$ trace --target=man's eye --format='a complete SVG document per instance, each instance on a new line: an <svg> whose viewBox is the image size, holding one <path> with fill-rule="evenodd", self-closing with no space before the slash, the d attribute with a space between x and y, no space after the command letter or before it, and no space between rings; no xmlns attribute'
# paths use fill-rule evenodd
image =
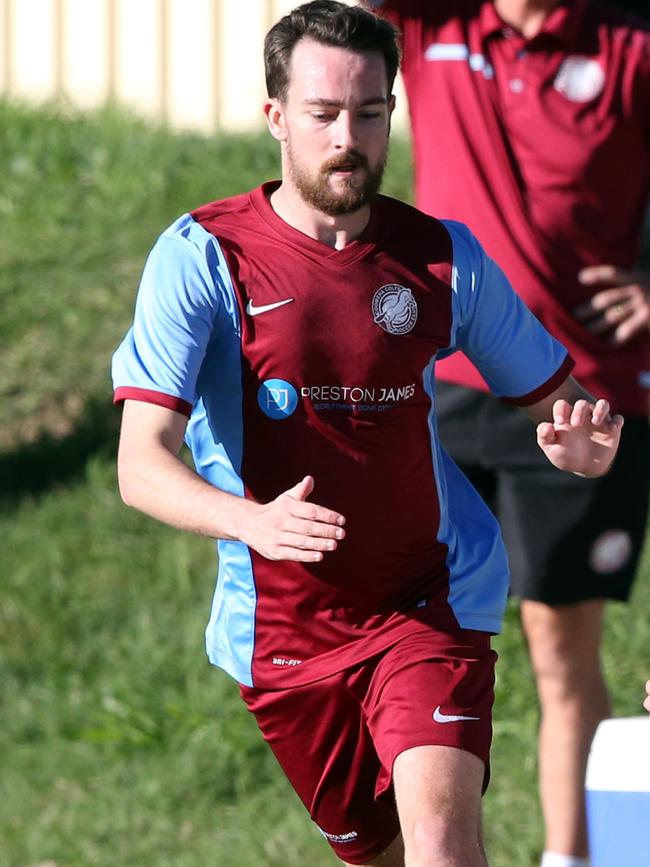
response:
<svg viewBox="0 0 650 867"><path fill-rule="evenodd" d="M333 120L335 117L335 115L331 113L321 112L311 112L312 116L315 120L323 122L327 122Z"/></svg>
<svg viewBox="0 0 650 867"><path fill-rule="evenodd" d="M363 111L365 112L360 112L359 116L363 119L376 119L381 117L381 112L377 111Z"/></svg>

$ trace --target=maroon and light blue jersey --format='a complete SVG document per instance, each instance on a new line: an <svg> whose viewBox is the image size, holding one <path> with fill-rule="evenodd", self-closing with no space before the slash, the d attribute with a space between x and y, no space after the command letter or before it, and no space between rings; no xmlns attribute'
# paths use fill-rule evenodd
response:
<svg viewBox="0 0 650 867"><path fill-rule="evenodd" d="M338 251L293 229L275 214L268 200L273 183L244 195L210 204L177 220L159 239L147 261L137 299L134 324L114 356L115 400L133 399L155 403L190 416L186 436L199 475L222 490L267 503L308 474L315 478L314 501L346 515L346 538L318 564L269 561L239 541L218 541L219 574L207 636L208 657L244 684L268 687L309 682L370 657L402 636L435 626L499 632L508 586L507 562L495 519L439 445L436 434L434 368L437 360L460 348L475 362L493 391L503 399L523 405L542 399L565 379L573 365L566 352L536 320L463 224L439 222L396 200L378 196L364 234Z"/></svg>
<svg viewBox="0 0 650 867"><path fill-rule="evenodd" d="M369 0L401 28L403 35L403 72L412 121L416 172L416 205L425 212L467 223L488 252L500 264L518 293L549 330L565 344L576 361L575 376L594 395L607 398L618 413L647 416L650 381L650 341L646 330L624 346L615 346L604 336L594 334L575 318L574 310L594 294L594 288L580 283L577 274L586 266L611 264L630 269L637 263L650 190L650 26L598 0L563 1L550 13L536 36L528 40L504 23L491 0ZM439 367L439 378L474 388L487 388L476 367L460 352Z"/></svg>

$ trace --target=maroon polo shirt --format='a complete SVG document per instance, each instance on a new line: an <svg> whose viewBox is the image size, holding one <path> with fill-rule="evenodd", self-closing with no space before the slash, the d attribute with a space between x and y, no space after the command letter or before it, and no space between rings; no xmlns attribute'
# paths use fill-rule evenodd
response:
<svg viewBox="0 0 650 867"><path fill-rule="evenodd" d="M467 223L537 316L568 347L576 362L575 375L594 395L607 397L618 412L646 415L650 381L650 341L647 331L625 347L615 347L577 322L572 312L595 291L578 283L578 272L587 265L607 264L633 268L638 257L650 184L650 34L647 26L601 3L586 0L564 3L550 13L540 33L530 40L506 26L489 0L385 0L382 10L403 30L403 72L412 118L416 171L416 203L421 209L442 218L454 218ZM465 357L457 354L436 366L439 379L485 390L481 376Z"/></svg>

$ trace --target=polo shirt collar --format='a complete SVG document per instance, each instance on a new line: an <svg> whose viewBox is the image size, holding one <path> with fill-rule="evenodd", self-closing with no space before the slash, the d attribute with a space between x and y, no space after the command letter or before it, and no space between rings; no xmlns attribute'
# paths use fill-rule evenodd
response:
<svg viewBox="0 0 650 867"><path fill-rule="evenodd" d="M587 5L590 0L565 0L549 14L536 38L543 36L550 37L567 46L573 44L580 30ZM486 0L482 4L479 14L480 33L484 42L497 35L501 35L508 26L498 14L492 0Z"/></svg>

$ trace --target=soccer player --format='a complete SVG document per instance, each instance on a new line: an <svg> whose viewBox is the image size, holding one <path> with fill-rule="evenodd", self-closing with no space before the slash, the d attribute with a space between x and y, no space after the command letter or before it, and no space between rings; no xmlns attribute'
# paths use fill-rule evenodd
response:
<svg viewBox="0 0 650 867"><path fill-rule="evenodd" d="M650 439L647 416L650 381L650 276L635 272L650 188L650 34L648 26L603 3L590 0L386 0L373 3L403 31L403 70L412 123L416 177L416 206L433 215L465 221L535 314L568 348L576 362L575 377L627 418L614 471L594 485L554 470L526 435L524 418L488 395L484 377L461 352L438 365L437 413L441 440L499 517L510 559L513 594L522 599L520 611L540 700L539 767L541 800L546 829L544 867L570 867L588 864L583 780L590 743L599 721L611 712L599 659L605 599L627 600L644 542L650 475Z"/></svg>
<svg viewBox="0 0 650 867"><path fill-rule="evenodd" d="M387 149L399 52L392 27L361 8L323 0L299 7L272 27L265 42L268 128L282 150L282 179L184 215L162 234L145 265L133 325L114 358L115 400L125 402L117 470L124 501L169 524L218 539L219 576L206 638L209 658L239 681L245 702L314 821L343 863L383 867L486 867L479 835L480 797L488 781L494 658L489 635L499 630L508 584L506 558L495 519L437 443L433 365L459 347L477 362L497 396L522 407L537 424L537 441L551 462L570 472L596 477L609 470L623 423L604 400L595 401L568 375L573 363L566 350L543 329L463 224L442 222L378 194ZM196 472L177 457L184 437L192 450Z"/></svg>

